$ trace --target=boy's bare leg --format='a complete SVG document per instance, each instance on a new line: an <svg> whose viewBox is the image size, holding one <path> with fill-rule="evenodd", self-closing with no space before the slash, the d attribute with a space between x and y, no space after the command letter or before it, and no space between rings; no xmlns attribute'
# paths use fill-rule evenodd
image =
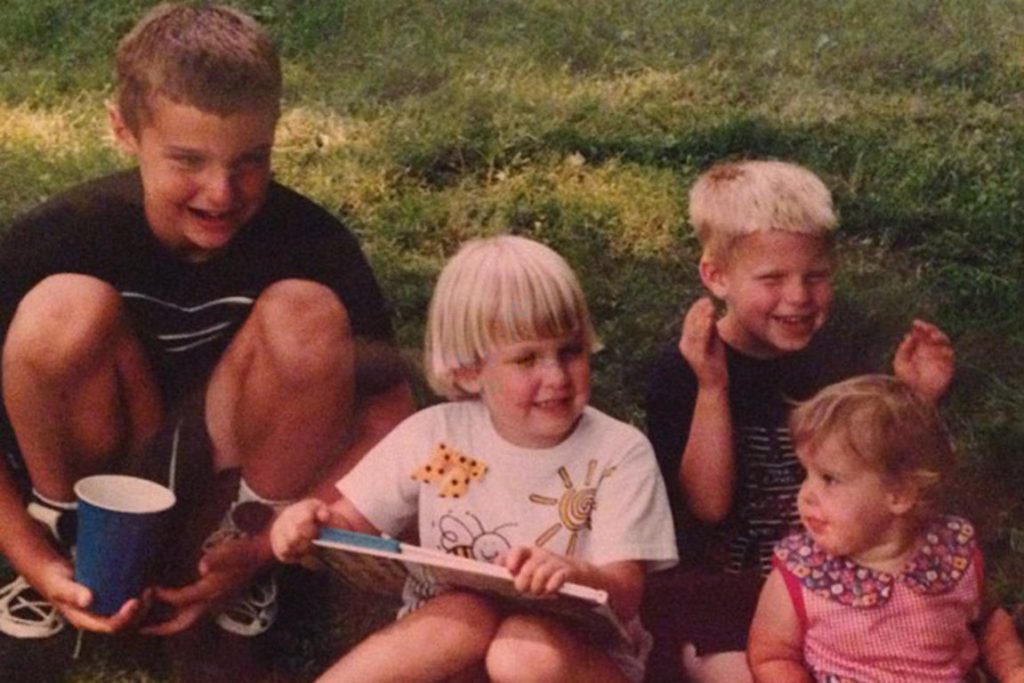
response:
<svg viewBox="0 0 1024 683"><path fill-rule="evenodd" d="M325 286L306 281L288 280L273 284L259 296L248 318L223 355L210 380L205 397L206 424L212 444L214 467L221 471L240 468L243 482L264 501L285 501L299 497L310 488L325 464L340 453L351 420L353 396L353 347L347 313L335 295ZM215 545L202 553L198 574L188 586L159 588L156 597L172 611L165 621L144 630L155 635L173 635L191 627L200 618L246 587L273 559L265 532Z"/></svg>
<svg viewBox="0 0 1024 683"><path fill-rule="evenodd" d="M205 400L206 424L212 445L214 466L219 471L240 468L243 481L264 500L284 501L304 495L324 466L341 451L351 420L353 396L353 345L346 311L335 295L325 286L307 281L289 280L273 284L259 296L248 318L223 355L208 384ZM157 595L175 608L175 617L149 632L165 636L187 628L213 605L246 585L249 580L272 562L272 555L264 533L251 538L218 545L204 553L197 581L179 590L162 590Z"/></svg>
<svg viewBox="0 0 1024 683"><path fill-rule="evenodd" d="M322 683L362 683L399 681L414 683L446 680L454 676L464 675L483 660L500 622L499 614L482 598L466 593L453 592L436 597L411 613L368 637L349 652L318 679Z"/></svg>
<svg viewBox="0 0 1024 683"><path fill-rule="evenodd" d="M159 395L139 345L123 320L120 294L109 285L86 275L60 274L45 279L24 297L10 326L3 354L3 397L34 487L45 497L60 501L74 501L73 484L82 476L100 471L111 459L140 446L159 426L161 411Z"/></svg>
<svg viewBox="0 0 1024 683"><path fill-rule="evenodd" d="M217 467L241 467L244 479L261 497L272 500L290 500L307 492L324 466L341 452L351 423L354 394L354 348L347 312L334 294L324 286L307 281L291 280L273 284L259 297L250 316L220 362L211 379L206 398L206 415Z"/></svg>
<svg viewBox="0 0 1024 683"><path fill-rule="evenodd" d="M73 485L80 477L106 469L113 459L140 445L158 428L161 411L160 399L139 346L123 320L119 293L102 281L82 275L65 274L48 277L27 294L16 311L3 350L3 390L5 403L33 484L40 495L54 502L74 501ZM44 530L29 517L6 469L0 477L0 508L4 521L0 550L26 580L79 627L100 631L119 630L130 621L127 613L103 620L81 610L86 590L72 581L70 563L59 554Z"/></svg>
<svg viewBox="0 0 1024 683"><path fill-rule="evenodd" d="M604 652L586 643L553 620L532 615L511 615L503 621L487 654L486 667L490 679L495 683L514 681L518 683L572 681L602 683L630 683L617 664Z"/></svg>
<svg viewBox="0 0 1024 683"><path fill-rule="evenodd" d="M322 480L326 467L336 463L344 450L352 451L358 438L353 411L355 349L346 309L328 288L310 281L288 280L273 284L259 297L249 317L228 348L214 372L207 389L205 408L207 426L213 447L214 465L220 470L240 468L245 484L264 501L285 501L303 496ZM205 551L199 564L199 576L187 587L158 589L157 598L172 608L174 614L160 625L145 629L153 635L169 635L186 629L209 610L246 586L252 578L271 564L273 559L266 532L217 545Z"/></svg>

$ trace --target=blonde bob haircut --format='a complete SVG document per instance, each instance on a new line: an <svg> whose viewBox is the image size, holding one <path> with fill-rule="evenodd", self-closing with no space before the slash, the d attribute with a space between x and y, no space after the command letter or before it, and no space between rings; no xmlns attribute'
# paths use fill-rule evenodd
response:
<svg viewBox="0 0 1024 683"><path fill-rule="evenodd" d="M804 167L788 162L765 160L747 160L717 164L700 176L689 192L689 219L706 257L717 263L726 264L736 241L746 235L774 230L805 234L823 238L831 247L831 235L837 223L830 191L816 175Z"/></svg>
<svg viewBox="0 0 1024 683"><path fill-rule="evenodd" d="M437 393L450 399L469 398L472 394L459 385L456 376L458 370L477 368L497 345L580 334L588 352L596 351L599 347L582 290L574 272L562 257L549 247L524 237L502 235L467 241L444 267L437 282L429 309L425 347L425 368L428 382Z"/></svg>
<svg viewBox="0 0 1024 683"><path fill-rule="evenodd" d="M277 49L264 29L250 16L232 8L204 3L192 4L165 4L156 6L144 15L120 42L115 57L116 87L115 98L117 108L127 127L136 136L151 119L153 100L161 95L176 103L190 105L202 111L223 116L245 111L262 110L279 116L282 91L282 72Z"/></svg>
<svg viewBox="0 0 1024 683"><path fill-rule="evenodd" d="M933 512L941 487L955 468L955 457L951 438L935 406L920 397L907 385L891 376L875 374L856 377L828 386L806 402L798 404L788 420L795 449L812 454L827 439L838 438L850 454L882 474L887 480L897 483L910 483L916 487L922 515Z"/></svg>

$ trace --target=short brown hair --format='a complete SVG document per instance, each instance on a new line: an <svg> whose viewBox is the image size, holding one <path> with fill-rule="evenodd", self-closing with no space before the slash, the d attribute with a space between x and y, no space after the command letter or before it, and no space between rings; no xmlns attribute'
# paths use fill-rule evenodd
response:
<svg viewBox="0 0 1024 683"><path fill-rule="evenodd" d="M120 42L116 55L116 104L125 123L136 136L149 118L152 99L161 94L176 103L189 104L203 111L223 115L260 107L279 113L282 88L281 66L277 50L265 31L252 17L228 7L207 5L161 4L149 11Z"/></svg>
<svg viewBox="0 0 1024 683"><path fill-rule="evenodd" d="M700 176L691 188L689 195L689 219L706 256L720 263L726 261L736 240L752 233L776 230L806 234L831 240L831 234L837 223L830 192L821 180L808 169L793 163L768 160L745 160L717 164Z"/></svg>
<svg viewBox="0 0 1024 683"><path fill-rule="evenodd" d="M812 450L828 438L837 437L864 463L899 481L908 481L916 485L925 512L933 506L944 483L955 466L955 457L951 438L936 407L918 395L906 384L891 376L877 374L859 376L828 386L809 400L797 405L789 417L790 432L795 448Z"/></svg>

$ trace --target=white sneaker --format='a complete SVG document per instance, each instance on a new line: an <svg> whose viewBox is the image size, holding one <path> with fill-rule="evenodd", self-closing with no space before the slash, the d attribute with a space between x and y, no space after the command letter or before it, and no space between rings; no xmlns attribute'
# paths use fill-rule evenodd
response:
<svg viewBox="0 0 1024 683"><path fill-rule="evenodd" d="M55 606L48 602L20 575L0 589L0 632L12 637L22 639L34 639L45 638L58 634L64 627L67 621ZM43 524L60 544L62 540L58 528L64 512L34 501L28 504L27 511L30 517Z"/></svg>
<svg viewBox="0 0 1024 683"><path fill-rule="evenodd" d="M55 606L43 599L27 582L23 577L19 576L0 590L0 632L18 639L32 639L45 638L55 635L64 628L66 621Z"/></svg>
<svg viewBox="0 0 1024 683"><path fill-rule="evenodd" d="M230 601L216 618L216 623L224 630L245 637L254 637L266 632L276 620L278 612L277 595L278 591L275 573L271 572L254 579L243 593Z"/></svg>
<svg viewBox="0 0 1024 683"><path fill-rule="evenodd" d="M243 592L230 600L216 618L216 622L222 629L240 636L253 637L266 632L274 623L278 613L276 572L272 570L252 580ZM225 541L245 539L259 532L273 517L273 508L256 502L234 503L225 515L219 526L204 542L203 549L207 550Z"/></svg>

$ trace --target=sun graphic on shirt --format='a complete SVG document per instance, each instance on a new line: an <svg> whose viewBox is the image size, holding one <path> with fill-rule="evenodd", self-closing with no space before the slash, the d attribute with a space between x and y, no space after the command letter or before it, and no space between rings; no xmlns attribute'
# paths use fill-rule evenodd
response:
<svg viewBox="0 0 1024 683"><path fill-rule="evenodd" d="M566 467L560 467L558 471L565 491L559 498L555 498L536 493L530 495L529 500L540 505L554 506L558 509L559 521L540 534L535 541L535 546L542 547L564 529L570 532L565 555L570 556L574 555L579 532L583 529L591 529L591 515L595 506L597 488L604 479L613 474L615 467L610 467L602 471L596 482L594 480L597 468L597 460L590 460L587 469L587 473L581 488L577 489Z"/></svg>

